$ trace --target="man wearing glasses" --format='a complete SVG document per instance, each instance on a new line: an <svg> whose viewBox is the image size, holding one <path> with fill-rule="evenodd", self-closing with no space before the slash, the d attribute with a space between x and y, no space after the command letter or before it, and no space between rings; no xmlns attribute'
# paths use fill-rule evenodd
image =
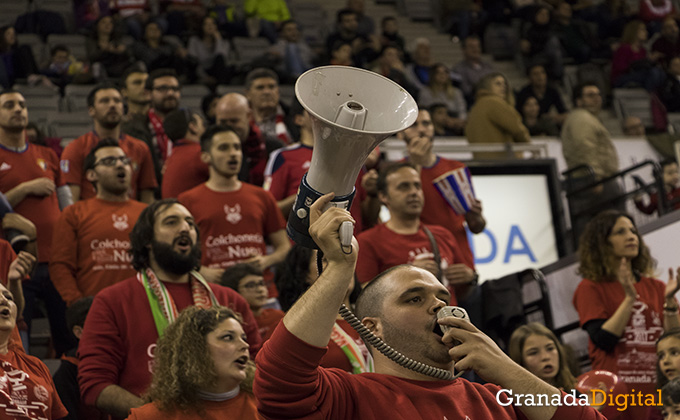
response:
<svg viewBox="0 0 680 420"><path fill-rule="evenodd" d="M50 260L50 276L57 290L68 305L85 296L93 296L104 288L133 276L135 272L131 265L128 251L130 247L129 234L146 204L130 199L129 195L132 169L131 162L115 138L104 138L86 156L84 164L86 179L93 184L96 191L95 197L77 202L63 211L55 227L52 256Z"/></svg>
<svg viewBox="0 0 680 420"><path fill-rule="evenodd" d="M93 88L87 96L88 112L93 121L93 130L79 137L67 145L62 155L60 164L62 176L70 188L74 201L88 199L96 196L95 188L87 179L83 164L87 155L98 143L102 139L107 138L116 139L122 149L131 161L131 170L130 197L148 203L152 202L154 198L154 191L157 185L152 158L149 148L142 140L121 133L121 122L123 114L123 101L121 93L114 84L102 84Z"/></svg>
<svg viewBox="0 0 680 420"><path fill-rule="evenodd" d="M129 135L142 140L149 146L153 158L157 181L160 185L162 178L162 169L165 162L172 152L172 143L166 134L163 125L166 116L171 112L179 108L181 96L181 87L176 72L171 69L158 69L151 72L147 78L145 88L150 92L151 106L146 114L134 116L130 121L123 124L122 131Z"/></svg>

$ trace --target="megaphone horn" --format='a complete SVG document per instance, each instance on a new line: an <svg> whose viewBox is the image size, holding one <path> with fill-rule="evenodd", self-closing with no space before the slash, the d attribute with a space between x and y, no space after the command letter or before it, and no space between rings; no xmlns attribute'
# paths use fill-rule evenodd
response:
<svg viewBox="0 0 680 420"><path fill-rule="evenodd" d="M357 68L344 66L326 66L312 69L301 75L295 84L295 93L302 106L308 111L312 122L312 129L315 142L309 171L303 177L295 202L288 219L287 233L294 242L309 248L318 248L309 235L309 206L320 197L334 191L335 197L329 205L349 209L355 192L354 185L361 168L371 151L382 141L389 136L407 128L415 122L418 112L416 102L406 90L393 81L373 72ZM352 226L348 221L340 230L341 241L344 246L351 246Z"/></svg>

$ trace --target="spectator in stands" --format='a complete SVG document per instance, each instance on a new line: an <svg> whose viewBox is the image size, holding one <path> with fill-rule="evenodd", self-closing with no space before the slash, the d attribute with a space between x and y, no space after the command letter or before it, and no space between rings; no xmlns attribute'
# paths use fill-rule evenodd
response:
<svg viewBox="0 0 680 420"><path fill-rule="evenodd" d="M563 154L569 170L573 170L567 179L567 189L572 191L615 174L619 171L619 159L609 132L598 117L602 107L602 97L598 86L591 83L583 83L575 87L573 91L574 108L569 113L562 127L560 136L562 141ZM623 194L618 180L614 179L598 186L569 197L570 213L572 217L572 228L575 240L579 237L587 222L602 210L610 208L625 209L624 203L617 199ZM592 170L592 177L589 169L580 167L584 165Z"/></svg>
<svg viewBox="0 0 680 420"><path fill-rule="evenodd" d="M198 0L160 0L159 4L160 8L160 13L164 18L167 23L167 34L186 38L186 34L193 34L199 32L203 21L206 15L206 9L205 2Z"/></svg>
<svg viewBox="0 0 680 420"><path fill-rule="evenodd" d="M265 171L264 189L270 192L275 198L283 216L287 218L293 206L303 175L308 171L311 161L315 139L312 131L312 124L309 114L302 106L299 101L295 100L291 108L289 115L293 123L300 131L295 143L287 147L278 149L270 154ZM350 212L355 220L354 231L356 235L366 227L375 223L380 205L376 197L375 184L377 180L377 172L373 170L368 171L363 166L355 183L355 195L350 208Z"/></svg>
<svg viewBox="0 0 680 420"><path fill-rule="evenodd" d="M242 420L259 419L255 399L251 392L255 368L248 351L251 345L244 331L247 326L243 316L228 307L216 306L208 309L190 307L183 311L159 340L155 355L153 380L145 400L150 402L142 407L133 409L128 419L133 420L168 418L178 418L196 420L215 418L227 420Z"/></svg>
<svg viewBox="0 0 680 420"><path fill-rule="evenodd" d="M272 70L264 68L257 68L248 73L245 82L245 91L252 110L252 121L260 130L264 137L272 140L277 139L284 144L290 144L292 140L285 124L285 112L280 104L279 81L277 74Z"/></svg>
<svg viewBox="0 0 680 420"><path fill-rule="evenodd" d="M44 133L40 129L37 124L33 122L29 122L25 130L27 142L50 148L57 154L57 157L60 157L63 151L63 147L61 145L61 138L53 137L46 137Z"/></svg>
<svg viewBox="0 0 680 420"><path fill-rule="evenodd" d="M521 116L514 107L514 96L507 80L503 74L494 72L481 79L477 86L476 93L476 100L468 115L468 120L465 130L465 134L470 144L479 143L498 143L505 144L508 148L510 143L526 143L530 141L528 129L522 124ZM474 152L475 159L500 159L522 156L506 150L505 152Z"/></svg>
<svg viewBox="0 0 680 420"><path fill-rule="evenodd" d="M418 98L418 104L420 108L428 108L437 103L445 104L449 117L446 121L447 128L457 135L462 134L467 120L467 105L463 93L452 84L449 70L443 63L435 63L430 69L429 83L421 89Z"/></svg>
<svg viewBox="0 0 680 420"><path fill-rule="evenodd" d="M71 192L74 201L82 200L95 197L97 193L92 183L88 180L87 171L84 165L86 157L101 139L108 138L117 139L126 156L131 160L132 169L130 198L149 203L154 200L154 190L157 184L153 171L153 163L151 154L147 145L142 141L121 132L121 126L123 106L121 93L115 85L106 83L95 86L87 96L88 112L93 121L93 130L79 137L67 145L61 157L61 173Z"/></svg>
<svg viewBox="0 0 680 420"><path fill-rule="evenodd" d="M201 139L202 160L210 165L210 177L207 182L179 195L178 200L194 215L201 237L202 273L216 283L225 268L239 262L251 264L265 273L270 295L277 296L272 273L266 270L282 261L290 248L290 244L285 231L285 222L272 196L260 187L241 182L238 177L243 156L240 138L230 127L214 126L205 131ZM273 251L268 254L267 245L273 246Z"/></svg>
<svg viewBox="0 0 680 420"><path fill-rule="evenodd" d="M51 49L50 56L50 60L46 67L40 72L50 79L53 85L59 87L62 93L67 84L71 83L84 84L92 82L92 76L88 69L86 69L83 63L75 59L70 53L69 49L64 45L56 45Z"/></svg>
<svg viewBox="0 0 680 420"><path fill-rule="evenodd" d="M670 59L667 70L665 79L658 93L660 99L666 108L667 112L680 112L680 56L677 56Z"/></svg>
<svg viewBox="0 0 680 420"><path fill-rule="evenodd" d="M68 305L86 296L93 296L106 287L110 286L134 275L134 270L125 257L129 248L129 234L146 204L130 199L129 194L131 184L132 162L114 138L103 138L91 149L86 157L83 165L87 180L95 186L96 196L86 200L81 200L65 209L54 227L53 250L50 260L50 276L57 290ZM60 246L66 242L70 246Z"/></svg>
<svg viewBox="0 0 680 420"><path fill-rule="evenodd" d="M355 66L352 51L352 45L348 42L347 42L338 39L332 47L330 53L330 58L329 65L336 65Z"/></svg>
<svg viewBox="0 0 680 420"><path fill-rule="evenodd" d="M378 54L378 40L359 33L358 24L358 18L356 12L350 9L342 9L337 12L336 19L336 31L330 34L326 40L326 49L329 56L338 41L342 41L348 43L352 46L352 59L356 65L362 67L375 59Z"/></svg>
<svg viewBox="0 0 680 420"><path fill-rule="evenodd" d="M24 319L28 327L29 337L32 318L39 298L45 303L55 350L58 357L75 344L69 337L65 321L65 305L49 277L48 264L51 254L51 245L54 226L59 217L61 210L72 203L71 197L59 170L59 162L55 152L46 147L28 143L24 131L28 122L28 112L25 99L21 93L11 90L0 91L0 159L10 170L4 172L0 190L4 194L15 212L23 216L35 225L37 234L38 263L29 281L23 281L23 292L25 299Z"/></svg>
<svg viewBox="0 0 680 420"><path fill-rule="evenodd" d="M678 164L676 160L672 159L664 159L660 164L662 171L663 188L669 210L675 210L680 209L680 175L678 169ZM634 199L636 207L643 213L650 215L656 212L661 213L659 207L659 190L649 194L649 201L646 205L642 194L636 195Z"/></svg>
<svg viewBox="0 0 680 420"><path fill-rule="evenodd" d="M262 271L250 264L244 263L238 263L226 269L220 279L220 284L235 290L244 297L249 304L259 328L259 332L263 342L269 338L280 321L284 317L284 312L278 309L265 307L267 305L268 297L267 285L264 279Z"/></svg>
<svg viewBox="0 0 680 420"><path fill-rule="evenodd" d="M486 13L483 8L482 1L467 0L466 1L448 2L441 2L440 9L433 9L433 13L437 13L443 26L442 29L452 35L454 42L458 42L465 39L471 34L484 34L483 28L486 20Z"/></svg>
<svg viewBox="0 0 680 420"><path fill-rule="evenodd" d="M207 282L196 270L200 264L200 248L197 242L198 231L191 213L174 199L165 199L153 203L142 212L130 235L132 264L138 272L136 276L101 291L95 298L87 318L79 346L79 382L83 402L119 418L126 418L131 408L141 406L144 402L140 397L146 390L151 381L151 365L157 340L185 307L194 305L200 308L211 308L220 305L229 306L242 315L251 354L255 354L259 349L261 341L254 319L246 301L233 290Z"/></svg>
<svg viewBox="0 0 680 420"><path fill-rule="evenodd" d="M421 183L421 177L414 165L408 162L400 162L382 169L378 179L378 197L390 212L390 219L385 223L371 228L358 235L359 252L356 269L356 278L363 284L370 282L380 273L392 267L402 264L408 264L427 270L445 285L451 294L452 304L457 305L456 295L464 298L474 288L477 278L475 271L464 264L464 257L454 236L445 227L423 224L420 219L424 206L424 195Z"/></svg>
<svg viewBox="0 0 680 420"><path fill-rule="evenodd" d="M657 63L661 56L658 52L654 52L648 55L644 43L647 41L648 33L644 23L638 20L633 20L626 25L622 36L620 45L613 55L610 79L613 87L627 87L631 85L641 86L650 92L652 92L659 88L663 80L663 72Z"/></svg>
<svg viewBox="0 0 680 420"><path fill-rule="evenodd" d="M680 408L680 379L676 378L664 385L661 391L661 398L663 406L662 414L664 419L671 420L679 420L678 411Z"/></svg>
<svg viewBox="0 0 680 420"><path fill-rule="evenodd" d="M629 386L644 394L656 393L656 381L655 344L662 332L680 328L677 300L673 297L680 287L680 270L676 275L671 267L667 284L652 277L654 272L654 262L631 217L623 212L609 210L599 214L589 222L579 242L579 265L578 272L583 278L573 295L573 304L579 315L579 323L589 336L588 350L593 370L606 370L616 374ZM647 406L629 407L620 419L646 419Z"/></svg>
<svg viewBox="0 0 680 420"><path fill-rule="evenodd" d="M179 109L169 113L164 122L164 129L173 144L173 153L166 161L161 193L163 198L175 198L181 193L189 190L207 181L209 177L209 169L208 164L201 160L201 154L200 139L205 131L205 122L199 113L183 109Z"/></svg>
<svg viewBox="0 0 680 420"><path fill-rule="evenodd" d="M554 81L561 81L564 72L563 65L563 59L559 40L552 31L550 23L550 9L546 6L541 6L537 8L531 23L527 25L523 31L520 43L520 49L524 56L526 65L529 66L537 61L544 62L549 78Z"/></svg>
<svg viewBox="0 0 680 420"><path fill-rule="evenodd" d="M231 0L214 0L209 4L207 15L215 19L219 29L224 36L228 35L233 37L238 36L249 36L246 24L246 18L242 3Z"/></svg>
<svg viewBox="0 0 680 420"><path fill-rule="evenodd" d="M310 232L328 260L327 267L305 295L288 311L283 321L259 354L254 388L261 416L281 418L304 418L322 413L337 420L353 419L363 417L388 418L392 417L415 418L425 415L431 418L479 418L500 420L524 417L536 419L557 418L604 419L590 407L524 406L500 407L496 395L502 388L516 394L528 392L553 398L561 396L561 391L541 381L515 363L500 350L495 343L468 321L449 317L437 320L436 313L449 302L448 290L427 271L409 266L396 268L373 281L362 291L357 302L357 312L364 325L404 355L447 371L458 370L473 370L495 385L472 384L463 379L453 381L439 380L404 367L377 351L373 351L375 375L351 375L322 368L318 364L324 354L343 295L352 283L356 252L344 254L336 232L341 222L352 220L347 212L335 207L321 214L321 210L332 199L331 193L312 204ZM453 326L441 338L438 325ZM462 344L452 349L453 340L460 340Z"/></svg>
<svg viewBox="0 0 680 420"><path fill-rule="evenodd" d="M563 346L552 331L540 323L533 322L521 326L512 333L508 346L508 352L513 361L522 366L544 381L568 393L575 388L577 381L569 368L568 359Z"/></svg>
<svg viewBox="0 0 680 420"><path fill-rule="evenodd" d="M461 81L461 88L468 103L471 104L474 100L475 88L481 79L494 71L493 65L481 58L482 51L480 39L476 36L470 36L461 43L464 59L454 66L453 72L459 76Z"/></svg>
<svg viewBox="0 0 680 420"><path fill-rule="evenodd" d="M114 24L112 16L102 16L96 23L93 29L91 36L87 37L86 44L87 58L91 65L99 67L93 71L99 81L109 78L116 79L122 76L125 71L132 63L132 56L126 45L122 41L121 37L114 29Z"/></svg>
<svg viewBox="0 0 680 420"><path fill-rule="evenodd" d="M51 85L48 79L43 76L39 75L39 70L32 52L29 46L25 45L19 45L17 41L15 29L11 26L2 26L0 29L0 87L7 89L11 88L18 81L31 84L37 84L41 83Z"/></svg>
<svg viewBox="0 0 680 420"><path fill-rule="evenodd" d="M221 97L218 93L211 92L202 98L201 105L201 109L207 126L214 125L215 123L216 107Z"/></svg>
<svg viewBox="0 0 680 420"><path fill-rule="evenodd" d="M252 121L252 111L246 97L237 93L230 93L223 96L219 101L216 107L216 123L232 127L241 140L243 158L238 179L251 184L259 186L263 185L265 168L269 154L274 150L283 146L280 141L266 140L259 129Z"/></svg>
<svg viewBox="0 0 680 420"><path fill-rule="evenodd" d="M379 38L381 47L388 45L396 45L402 52L406 52L406 43L404 38L398 31L398 23L397 19L393 16L384 16L381 22L381 33Z"/></svg>
<svg viewBox="0 0 680 420"><path fill-rule="evenodd" d="M404 60L403 53L396 45L387 45L382 48L379 56L376 60L372 71L388 78L400 85L414 97L418 97L418 90L416 86L411 84L403 61Z"/></svg>
<svg viewBox="0 0 680 420"><path fill-rule="evenodd" d="M17 418L17 414L29 418L62 419L69 413L61 402L55 388L48 368L36 357L27 355L22 349L10 344L10 338L15 327L18 315L18 309L11 292L4 286L0 285L0 308L2 308L3 316L0 325L0 351L3 361L0 367L5 378L4 391L0 396L0 415L5 418Z"/></svg>
<svg viewBox="0 0 680 420"><path fill-rule="evenodd" d="M439 193L435 187L433 181L443 174L453 170L465 169L465 165L461 162L444 158L433 153L434 132L431 118L428 110L420 109L414 125L399 133L398 137L406 142L408 159L411 163L420 168L420 174L421 186L427 207L420 216L420 220L427 225L438 225L447 229L454 237L463 257L463 263L473 271L475 267L474 257L469 244L465 225L474 234L481 233L487 224L482 212L482 203L478 199L474 200L469 211L464 214L458 214L453 209ZM467 272L463 267L458 266L458 272Z"/></svg>
<svg viewBox="0 0 680 420"><path fill-rule="evenodd" d="M515 98L518 104L517 110L521 112L520 102L525 103L527 97L532 96L538 100L539 106L539 116L546 116L553 120L554 124L561 125L567 117L567 109L558 90L549 85L547 75L545 68L542 64L537 63L527 67L527 73L529 80L529 84L522 88Z"/></svg>
<svg viewBox="0 0 680 420"><path fill-rule="evenodd" d="M559 40L566 57L572 58L577 64L587 63L593 53L593 48L597 43L597 34L591 33L587 25L583 21L573 18L572 5L565 0L561 0L558 4L555 10L552 30Z"/></svg>
<svg viewBox="0 0 680 420"><path fill-rule="evenodd" d="M150 72L157 69L162 69L169 68L174 69L178 76L184 83L188 82L190 83L196 80L196 70L197 62L189 56L187 50L183 46L164 40L161 26L156 21L150 21L145 26L145 33L143 41L136 41L132 47L132 53L136 60L142 61Z"/></svg>
<svg viewBox="0 0 680 420"><path fill-rule="evenodd" d="M517 107L522 116L522 123L529 131L530 136L557 136L559 133L559 129L552 119L546 115L540 115L540 107L538 99L534 96L524 96L518 99Z"/></svg>
<svg viewBox="0 0 680 420"><path fill-rule="evenodd" d="M147 115L150 107L151 97L151 92L145 88L148 73L144 67L139 65L134 65L125 70L121 78L122 84L121 93L126 102L126 114L123 119L123 122L126 123L139 116Z"/></svg>
<svg viewBox="0 0 680 420"><path fill-rule="evenodd" d="M105 0L74 0L73 3L75 22L77 28L82 28L89 30L96 22L99 19L103 16L107 16L111 14L109 7L109 1Z"/></svg>
<svg viewBox="0 0 680 420"><path fill-rule="evenodd" d="M287 255L285 260L276 271L276 284L280 291L279 299L284 311L288 311L293 305L319 277L317 265L317 251L295 244ZM327 351L320 361L320 366L331 368L337 368L351 373L372 372L372 364L367 347L358 334L340 315L336 314L332 335L327 344ZM348 308L353 306L362 287L355 279L348 289L343 301ZM328 264L325 258L322 263L324 267Z"/></svg>
<svg viewBox="0 0 680 420"><path fill-rule="evenodd" d="M122 125L121 129L125 134L143 140L150 149L158 182L162 183L162 166L172 152L172 145L163 128L163 123L167 114L174 110L178 109L181 98L181 86L175 70L169 69L158 69L151 72L145 81L145 89L150 92L151 103L150 109L144 114L136 116Z"/></svg>
<svg viewBox="0 0 680 420"><path fill-rule="evenodd" d="M674 17L669 16L664 19L661 26L660 35L652 45L651 49L652 53L660 53L660 58L667 67L671 59L680 55L680 32L678 28L678 25Z"/></svg>
<svg viewBox="0 0 680 420"><path fill-rule="evenodd" d="M201 80L201 83L210 85L223 84L229 84L231 77L231 72L227 64L230 51L229 41L224 39L219 31L214 18L210 17L205 17L198 34L191 37L188 44L188 55L192 57L198 62L197 73Z"/></svg>
<svg viewBox="0 0 680 420"><path fill-rule="evenodd" d="M357 20L357 31L359 35L367 37L372 37L375 33L375 24L372 18L365 13L365 0L347 0L346 7L347 9L352 11L356 14Z"/></svg>
<svg viewBox="0 0 680 420"><path fill-rule="evenodd" d="M429 80L430 68L434 63L431 54L431 47L429 39L424 37L415 38L413 45L414 45L412 54L411 54L413 62L406 65L407 72L406 73L411 83L416 86L419 91L428 84Z"/></svg>
<svg viewBox="0 0 680 420"><path fill-rule="evenodd" d="M457 135L455 131L449 128L450 124L449 120L453 119L456 117L451 117L448 112L448 109L446 105L441 103L435 103L428 108L429 113L430 113L434 130L434 135L442 137L448 137Z"/></svg>
<svg viewBox="0 0 680 420"><path fill-rule="evenodd" d="M95 419L100 418L100 413L92 407L85 406L81 401L77 378L79 361L77 357L77 346L67 352L62 358L59 367L53 376L54 384L59 397L69 413L65 420L76 420ZM93 296L88 296L80 299L68 307L66 311L66 319L67 325L74 337L78 340L80 339L85 321L93 300Z"/></svg>
<svg viewBox="0 0 680 420"><path fill-rule="evenodd" d="M243 3L244 11L249 18L255 18L259 24L259 35L268 39L272 44L276 42L277 36L277 32L283 22L290 20L291 16L285 0L247 0Z"/></svg>
<svg viewBox="0 0 680 420"><path fill-rule="evenodd" d="M639 11L638 16L648 27L652 34L658 32L665 18L670 17L677 18L677 12L671 0L641 0L639 4Z"/></svg>
<svg viewBox="0 0 680 420"><path fill-rule="evenodd" d="M313 51L302 37L296 21L289 20L282 23L279 32L279 36L277 42L268 51L280 60L280 64L277 68L278 72L283 75L284 81L293 82L303 73L311 68L315 58Z"/></svg>

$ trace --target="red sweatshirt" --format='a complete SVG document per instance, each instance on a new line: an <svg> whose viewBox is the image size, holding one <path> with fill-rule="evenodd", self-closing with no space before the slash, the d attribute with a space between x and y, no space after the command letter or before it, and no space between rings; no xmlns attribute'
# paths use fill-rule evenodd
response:
<svg viewBox="0 0 680 420"><path fill-rule="evenodd" d="M265 344L257 357L257 368L254 388L260 414L266 419L301 418L307 419L354 420L480 419L527 419L522 413L511 405L502 407L496 400L496 395L501 388L492 384L481 385L462 379L451 381L423 381L409 380L387 375L371 373L353 375L339 369L318 368L318 364L326 349L309 345L293 335L281 324ZM589 407L563 405L554 413L553 420L587 420L604 419L604 417Z"/></svg>

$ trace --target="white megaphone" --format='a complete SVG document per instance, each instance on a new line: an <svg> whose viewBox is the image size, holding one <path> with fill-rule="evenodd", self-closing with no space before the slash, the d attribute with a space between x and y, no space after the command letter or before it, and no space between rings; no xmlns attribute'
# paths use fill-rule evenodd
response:
<svg viewBox="0 0 680 420"><path fill-rule="evenodd" d="M335 192L335 197L329 205L349 210L354 194L354 184L367 157L374 148L387 137L411 126L417 118L418 110L416 103L409 93L395 82L373 72L357 68L344 66L326 66L312 69L301 75L297 80L295 87L296 97L311 116L314 141L313 153L310 168L301 181L295 203L288 218L287 233L294 242L309 248L318 248L309 235L309 206L326 193ZM350 246L354 227L346 221L340 229L340 238L343 246Z"/></svg>

